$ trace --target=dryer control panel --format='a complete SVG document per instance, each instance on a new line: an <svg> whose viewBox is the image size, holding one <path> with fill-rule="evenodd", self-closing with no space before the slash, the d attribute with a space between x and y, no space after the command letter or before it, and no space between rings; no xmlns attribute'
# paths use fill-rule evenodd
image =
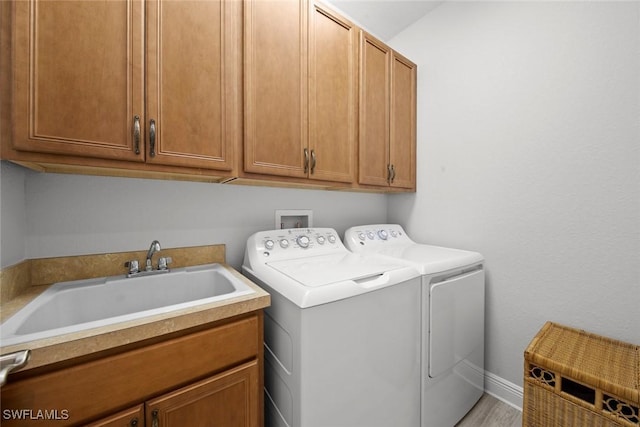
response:
<svg viewBox="0 0 640 427"><path fill-rule="evenodd" d="M346 247L355 252L360 248L369 247L369 248L385 246L394 243L414 243L406 234L403 228L397 224L379 224L375 225L360 226L349 228L345 233L344 239Z"/></svg>

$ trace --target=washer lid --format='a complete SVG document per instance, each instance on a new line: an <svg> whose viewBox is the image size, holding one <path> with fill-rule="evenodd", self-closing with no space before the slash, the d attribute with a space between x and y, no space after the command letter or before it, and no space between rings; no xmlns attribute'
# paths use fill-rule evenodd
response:
<svg viewBox="0 0 640 427"><path fill-rule="evenodd" d="M363 256L351 253L335 253L326 255L302 258L291 260L284 260L267 263L270 267L305 286L314 288L350 280L356 281L382 275L386 272L403 268L402 264L388 260Z"/></svg>

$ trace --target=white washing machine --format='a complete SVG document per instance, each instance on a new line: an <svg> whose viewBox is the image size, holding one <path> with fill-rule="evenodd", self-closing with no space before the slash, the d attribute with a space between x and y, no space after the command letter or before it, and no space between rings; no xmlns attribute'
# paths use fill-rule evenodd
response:
<svg viewBox="0 0 640 427"><path fill-rule="evenodd" d="M484 392L484 258L478 253L415 243L398 224L383 224L353 227L347 230L344 239L346 247L353 252L367 255L382 256L390 260L400 260L418 269L422 276L422 370L421 427L439 427L454 426L474 405Z"/></svg>
<svg viewBox="0 0 640 427"><path fill-rule="evenodd" d="M248 238L242 272L271 294L271 306L265 310L264 324L265 358L265 425L270 427L415 427L420 425L420 274L416 269L393 260L378 259L351 253L344 246L335 230L327 228L277 230L259 232Z"/></svg>

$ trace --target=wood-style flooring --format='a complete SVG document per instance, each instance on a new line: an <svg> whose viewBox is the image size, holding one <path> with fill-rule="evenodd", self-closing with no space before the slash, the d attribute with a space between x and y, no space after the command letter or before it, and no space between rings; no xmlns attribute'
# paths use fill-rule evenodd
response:
<svg viewBox="0 0 640 427"><path fill-rule="evenodd" d="M485 393L478 402L472 409L455 427L522 427L522 413L517 409Z"/></svg>

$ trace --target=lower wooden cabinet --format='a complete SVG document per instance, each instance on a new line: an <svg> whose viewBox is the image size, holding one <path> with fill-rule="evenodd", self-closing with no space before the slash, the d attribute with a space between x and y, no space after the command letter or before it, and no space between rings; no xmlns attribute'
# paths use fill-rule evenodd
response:
<svg viewBox="0 0 640 427"><path fill-rule="evenodd" d="M144 426L144 405L141 404L134 407L117 413L87 425L87 427L140 427Z"/></svg>
<svg viewBox="0 0 640 427"><path fill-rule="evenodd" d="M145 417L147 426L152 427L211 426L244 427L256 426L258 417L257 410L258 404L255 387L258 383L258 369L256 360L252 362L159 397L150 401L145 404Z"/></svg>
<svg viewBox="0 0 640 427"><path fill-rule="evenodd" d="M87 427L143 427L221 426L228 427L244 427L257 426L259 417L256 389L259 373L257 360L238 367L158 397L142 404L89 424Z"/></svg>
<svg viewBox="0 0 640 427"><path fill-rule="evenodd" d="M3 427L26 426L157 427L181 426L198 427L261 427L263 423L263 312L256 312L213 323L205 329L163 340L157 339L152 343L101 357L97 355L92 360L65 367L31 375L27 372L10 375L0 394Z"/></svg>

